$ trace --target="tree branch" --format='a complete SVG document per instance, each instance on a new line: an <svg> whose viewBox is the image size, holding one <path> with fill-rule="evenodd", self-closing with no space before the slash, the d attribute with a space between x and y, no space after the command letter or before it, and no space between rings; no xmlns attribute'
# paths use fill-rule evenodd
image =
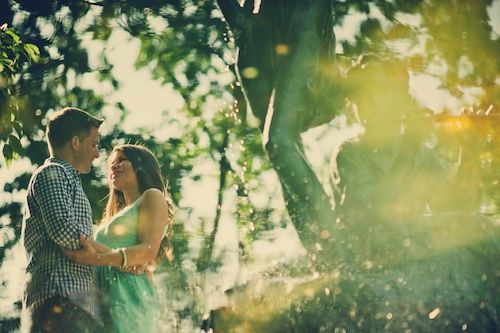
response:
<svg viewBox="0 0 500 333"><path fill-rule="evenodd" d="M216 214L214 220L214 225L212 230L208 238L205 242L205 246L198 260L197 266L199 271L204 271L209 265L212 258L213 251L215 246L215 238L218 231L223 201L223 195L226 184L227 175L231 168L230 164L226 156L225 152L228 146L229 142L229 134L226 133L222 144L218 149L221 156L219 163L220 169L220 174L218 196L218 200L216 210Z"/></svg>
<svg viewBox="0 0 500 333"><path fill-rule="evenodd" d="M104 4L102 2L96 3L98 2L93 2L85 0L83 0L83 2L89 5L98 6L104 7Z"/></svg>
<svg viewBox="0 0 500 333"><path fill-rule="evenodd" d="M248 13L252 15L255 4L255 0L245 0L243 7L243 9Z"/></svg>
<svg viewBox="0 0 500 333"><path fill-rule="evenodd" d="M217 2L223 14L223 15L231 30L237 30L241 31L245 25L249 24L249 16L245 12L244 8L240 6L237 0L217 0Z"/></svg>

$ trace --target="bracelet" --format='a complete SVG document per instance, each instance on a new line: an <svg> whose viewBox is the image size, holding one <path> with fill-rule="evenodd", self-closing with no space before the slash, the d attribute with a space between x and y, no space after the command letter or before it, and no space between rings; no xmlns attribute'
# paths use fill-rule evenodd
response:
<svg viewBox="0 0 500 333"><path fill-rule="evenodd" d="M118 249L121 254L123 259L122 263L120 267L121 269L125 269L127 265L127 255L124 247Z"/></svg>

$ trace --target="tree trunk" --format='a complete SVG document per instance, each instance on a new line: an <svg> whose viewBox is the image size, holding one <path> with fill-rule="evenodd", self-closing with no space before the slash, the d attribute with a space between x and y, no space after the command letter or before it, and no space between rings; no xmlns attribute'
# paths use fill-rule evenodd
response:
<svg viewBox="0 0 500 333"><path fill-rule="evenodd" d="M252 112L261 121L260 129L264 136L265 149L280 180L288 211L304 245L309 248L321 239L334 242L334 237L320 238L320 234L336 236L335 216L329 199L306 157L300 135L309 128L322 124L332 119L340 96L338 82L339 76L333 61L335 39L333 33L333 19L329 1L283 0L262 0L258 13L254 13L254 1L246 1L242 8L236 0L218 0L219 5L234 35L239 50L237 63L239 76Z"/></svg>

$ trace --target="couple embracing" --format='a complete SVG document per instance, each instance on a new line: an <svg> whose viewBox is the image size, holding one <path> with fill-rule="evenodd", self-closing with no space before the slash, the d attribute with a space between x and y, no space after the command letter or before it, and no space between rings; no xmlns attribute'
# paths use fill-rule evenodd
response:
<svg viewBox="0 0 500 333"><path fill-rule="evenodd" d="M168 250L168 239L173 223L173 207L166 191L157 160L150 151L140 145L123 145L115 147L110 155L108 164L109 196L102 222L93 236L92 209L83 189L79 175L90 173L92 161L98 157L99 127L103 121L78 108L65 108L51 116L47 123L46 134L50 156L33 174L28 187L28 215L24 222L22 240L28 256L27 279L23 302L23 313L20 326L23 332L138 332L156 332L159 312L159 303L151 277L152 266L161 252Z"/></svg>

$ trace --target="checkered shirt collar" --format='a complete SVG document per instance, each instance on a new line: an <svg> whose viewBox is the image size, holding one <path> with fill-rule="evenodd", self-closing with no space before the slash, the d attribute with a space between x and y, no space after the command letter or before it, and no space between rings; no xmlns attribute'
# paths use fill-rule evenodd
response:
<svg viewBox="0 0 500 333"><path fill-rule="evenodd" d="M71 170L71 172L76 176L74 177L78 177L80 174L70 163L66 161L52 156L52 157L47 158L44 163L44 164L55 163L63 165L66 169Z"/></svg>

